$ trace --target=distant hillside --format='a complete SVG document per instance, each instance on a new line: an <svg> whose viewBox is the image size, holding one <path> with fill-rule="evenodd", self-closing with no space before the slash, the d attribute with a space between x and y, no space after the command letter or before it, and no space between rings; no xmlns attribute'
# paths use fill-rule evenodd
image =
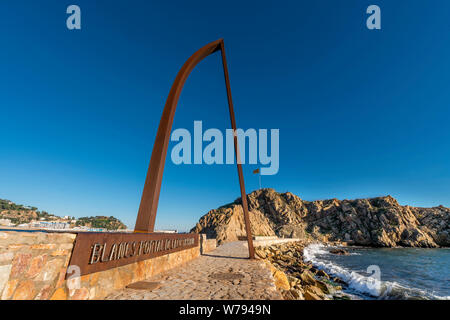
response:
<svg viewBox="0 0 450 320"><path fill-rule="evenodd" d="M375 198L351 200L340 200L336 199L312 201L305 201L291 193L279 193L272 189L262 189L247 195L252 234L257 235L303 238L311 238L323 241L341 241L356 245L380 247L393 247L397 246L414 247L450 247L450 209L442 206L430 208L422 208L407 206L401 206L393 197L389 196ZM211 211L203 216L191 232L205 233L221 242L233 241L245 235L245 229L241 200L239 197L235 202Z"/></svg>
<svg viewBox="0 0 450 320"><path fill-rule="evenodd" d="M93 228L104 228L110 230L126 229L127 228L125 224L124 224L118 219L112 216L108 217L104 216L96 216L94 217L82 217L77 220L76 225L77 226L85 226Z"/></svg>
<svg viewBox="0 0 450 320"><path fill-rule="evenodd" d="M52 215L45 211L40 211L35 207L29 207L13 203L12 201L0 199L0 219L9 219L14 224L30 223L33 220L38 220L42 218L49 221L59 219L59 217Z"/></svg>
<svg viewBox="0 0 450 320"><path fill-rule="evenodd" d="M12 201L0 199L0 219L9 219L14 225L29 223L34 220L55 221L54 220L71 222L71 221L76 219L75 226L85 226L95 228L104 228L109 230L126 229L126 226L118 219L112 216L108 217L104 216L84 217L77 219L73 217L69 217L68 219L56 216L45 211L41 211L34 207L25 206L13 203Z"/></svg>

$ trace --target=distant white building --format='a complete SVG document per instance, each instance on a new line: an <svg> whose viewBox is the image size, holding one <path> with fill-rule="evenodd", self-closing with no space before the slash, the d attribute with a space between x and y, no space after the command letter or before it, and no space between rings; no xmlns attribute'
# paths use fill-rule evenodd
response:
<svg viewBox="0 0 450 320"><path fill-rule="evenodd" d="M153 232L158 233L176 233L179 231L175 230L156 230Z"/></svg>
<svg viewBox="0 0 450 320"><path fill-rule="evenodd" d="M3 226L14 226L14 224L10 222L12 221L9 219L0 219L0 225Z"/></svg>
<svg viewBox="0 0 450 320"><path fill-rule="evenodd" d="M119 229L121 230L116 230L118 231L126 233L134 233L134 230L130 229Z"/></svg>
<svg viewBox="0 0 450 320"><path fill-rule="evenodd" d="M105 232L108 230L104 228L90 228L86 231L93 232Z"/></svg>
<svg viewBox="0 0 450 320"><path fill-rule="evenodd" d="M74 226L76 227L72 228L72 230L81 231L87 231L88 229L87 227L83 226Z"/></svg>
<svg viewBox="0 0 450 320"><path fill-rule="evenodd" d="M94 228L83 226L77 226L71 229L77 231L95 232L106 232L109 230L102 228Z"/></svg>
<svg viewBox="0 0 450 320"><path fill-rule="evenodd" d="M70 223L66 222L52 221L36 221L38 222L33 222L31 223L31 227L41 229L60 230L69 229L70 227Z"/></svg>

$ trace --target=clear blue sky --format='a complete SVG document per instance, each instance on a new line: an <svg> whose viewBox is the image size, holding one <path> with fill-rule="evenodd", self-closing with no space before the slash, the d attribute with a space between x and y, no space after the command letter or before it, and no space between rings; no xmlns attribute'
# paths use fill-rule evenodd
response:
<svg viewBox="0 0 450 320"><path fill-rule="evenodd" d="M402 204L421 206L450 205L450 42L449 1L350 1L138 1L46 0L36 1L10 0L0 2L0 197L22 204L35 206L58 215L114 215L133 228L160 115L172 83L183 62L198 48L221 37L225 39L238 128L280 128L280 169L278 175L262 177L263 187L272 187L281 192L291 191L305 200L370 197L391 194ZM190 229L205 212L240 197L235 166L175 165L167 161L163 180L156 228ZM202 120L205 128L230 128L220 56L216 54L203 61L193 72L182 93L173 128L192 128L194 120ZM66 7L71 4L80 5L82 12L82 31L69 31L66 27ZM366 9L371 3L381 6L382 30L370 31L365 27ZM258 180L251 172L256 167L247 164L244 168L247 192L258 188Z"/></svg>

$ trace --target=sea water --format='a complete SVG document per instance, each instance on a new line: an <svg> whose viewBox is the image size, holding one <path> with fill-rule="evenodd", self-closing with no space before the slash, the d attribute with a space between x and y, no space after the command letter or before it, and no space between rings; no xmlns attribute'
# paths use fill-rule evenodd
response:
<svg viewBox="0 0 450 320"><path fill-rule="evenodd" d="M314 244L304 248L304 259L331 275L336 276L347 282L348 286L343 290L364 299L450 299L450 249L446 248L438 249L406 248L377 248L345 247L350 255L341 255L331 254L330 250L337 247Z"/></svg>

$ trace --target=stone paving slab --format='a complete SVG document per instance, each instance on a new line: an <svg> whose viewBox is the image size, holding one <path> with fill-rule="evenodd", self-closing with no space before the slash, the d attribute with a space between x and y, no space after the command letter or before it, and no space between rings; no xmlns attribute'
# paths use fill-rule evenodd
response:
<svg viewBox="0 0 450 320"><path fill-rule="evenodd" d="M208 253L181 266L147 279L147 281L160 282L161 286L153 291L147 290L139 290L127 288L114 292L105 298L108 300L164 300L168 299L191 300L237 300L272 299L279 300L283 298L276 288L270 270L265 263L259 260L249 260L247 245L243 240L227 243Z"/></svg>

